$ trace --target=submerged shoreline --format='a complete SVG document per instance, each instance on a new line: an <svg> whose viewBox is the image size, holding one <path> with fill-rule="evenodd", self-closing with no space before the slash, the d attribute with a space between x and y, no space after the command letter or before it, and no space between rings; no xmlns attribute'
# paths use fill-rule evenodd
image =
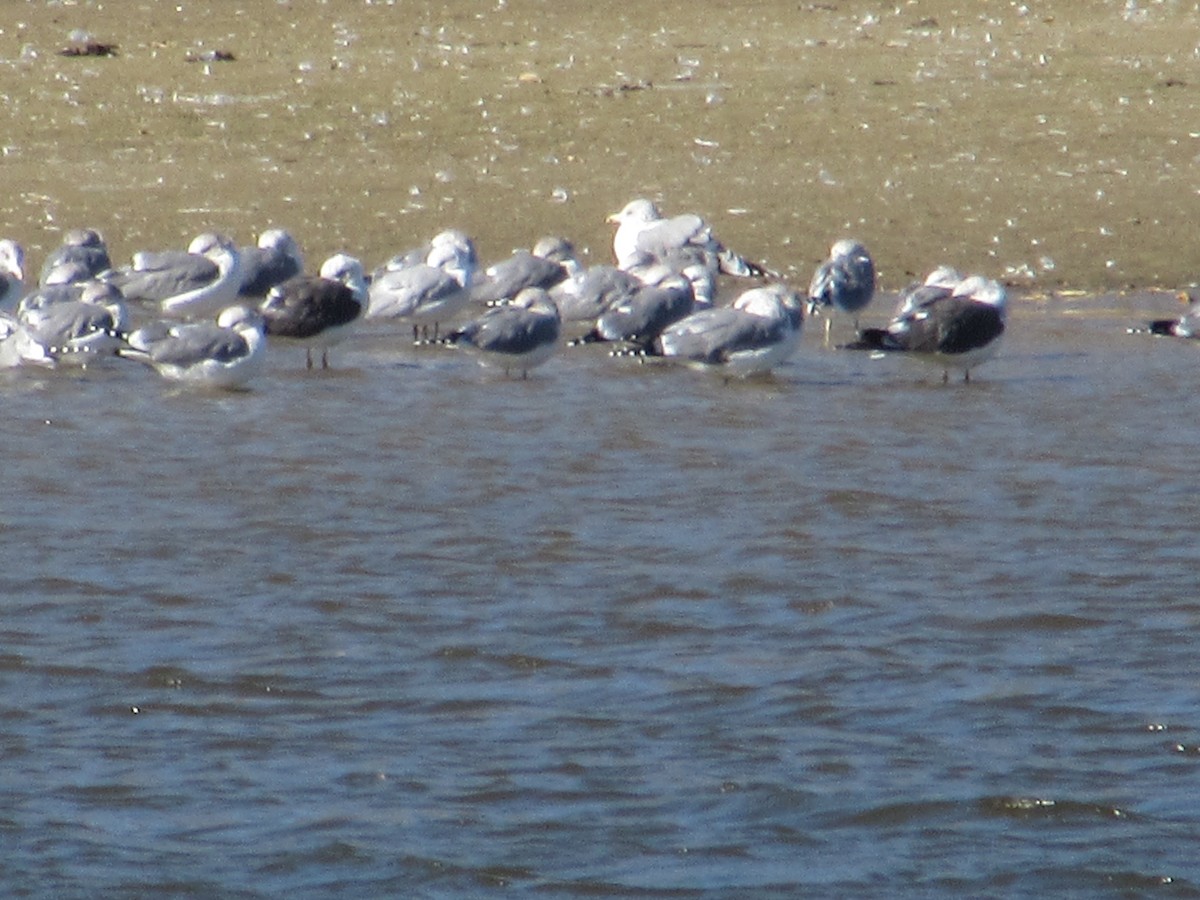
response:
<svg viewBox="0 0 1200 900"><path fill-rule="evenodd" d="M654 196L667 212L702 211L729 243L803 284L835 238L851 234L872 248L883 290L894 290L942 262L987 274L1029 291L1185 288L1197 281L1193 264L1180 252L1198 200L1191 169L1200 144L1194 122L1197 10L1168 3L986 4L964 11L946 0L901 3L763 3L746 12L712 4L663 3L652 14L618 5L556 8L528 2L323 6L277 3L248 12L229 4L115 2L24 6L0 35L0 92L5 98L3 159L9 191L0 200L3 235L21 240L36 261L72 226L99 227L120 260L139 248L180 246L201 230L222 229L244 242L271 224L292 229L312 261L346 248L370 266L448 226L469 231L488 260L554 232L568 236L595 261L608 259L611 231L603 219L635 195ZM114 56L60 56L77 29L115 49Z"/></svg>

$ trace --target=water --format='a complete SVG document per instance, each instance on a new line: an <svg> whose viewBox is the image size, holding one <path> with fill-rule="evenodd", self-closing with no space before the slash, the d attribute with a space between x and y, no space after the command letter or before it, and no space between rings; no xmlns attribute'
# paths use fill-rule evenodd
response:
<svg viewBox="0 0 1200 900"><path fill-rule="evenodd" d="M335 351L333 372L305 374L300 353L275 352L253 391L225 396L175 391L133 364L69 373L9 373L0 384L6 411L0 683L3 687L0 892L8 896L397 896L880 897L1200 895L1199 821L1192 795L1200 753L1193 531L1200 505L1193 487L1192 345L1123 335L1124 327L1174 301L1143 295L1016 302L1007 346L965 386L907 363L828 351L812 327L795 359L767 381L725 384L692 372L566 350L527 380L495 378L452 351L405 349L402 330L380 327Z"/></svg>
<svg viewBox="0 0 1200 900"><path fill-rule="evenodd" d="M0 895L50 897L923 897L1200 895L1194 786L1200 751L1196 651L1193 345L1124 335L1125 326L1179 309L1168 294L1015 300L1009 342L969 385L941 385L935 372L825 350L815 329L772 380L739 384L567 350L526 381L492 378L452 352L414 351L385 326L335 351L333 373L304 374L301 354L276 353L248 394L180 393L133 365L70 373L0 372L4 408L0 657ZM296 232L312 265L344 248L373 265L451 225L468 230L489 262L548 233L566 233L594 261L608 258L607 215L638 194L711 218L721 237L803 285L832 240L850 233L870 245L889 290L943 262L1042 289L1188 284L1194 139L1195 4L988 4L766 3L737 6L494 3L269 4L232 17L224 4L30 4L0 31L4 235L22 240L37 263L71 226L100 227L120 260L219 228L240 240L274 223ZM74 28L120 44L110 60L57 56ZM220 48L237 60L207 65L186 58Z"/></svg>

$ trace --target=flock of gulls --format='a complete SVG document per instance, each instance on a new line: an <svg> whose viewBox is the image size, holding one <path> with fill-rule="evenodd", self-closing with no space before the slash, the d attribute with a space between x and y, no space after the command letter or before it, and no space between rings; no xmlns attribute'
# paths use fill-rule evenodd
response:
<svg viewBox="0 0 1200 900"><path fill-rule="evenodd" d="M970 371L995 353L1005 330L1006 292L997 281L944 267L902 292L889 323L883 328L859 328L859 316L875 296L875 266L867 249L855 240L838 240L814 274L806 295L788 286L777 274L722 245L705 219L691 213L666 218L652 200L635 199L614 215L613 264L584 266L565 238L549 238L483 269L469 236L451 229L367 272L358 258L342 253L325 260L316 274L306 273L302 251L287 230L267 229L254 247L240 247L222 234L202 233L184 250L135 253L130 265L114 267L103 238L95 229L72 230L45 260L35 284L29 284L21 245L0 240L0 368L76 366L123 358L151 367L168 380L222 388L242 388L260 369L269 344L303 346L308 368L329 366L329 351L363 320L396 321L417 344L465 350L487 366L523 377L565 346L605 342L615 356L656 357L738 378L768 373L796 351L805 316L836 311L853 319L856 337L843 349L912 356L969 379ZM739 278L754 282L727 303L719 298L719 286Z"/></svg>

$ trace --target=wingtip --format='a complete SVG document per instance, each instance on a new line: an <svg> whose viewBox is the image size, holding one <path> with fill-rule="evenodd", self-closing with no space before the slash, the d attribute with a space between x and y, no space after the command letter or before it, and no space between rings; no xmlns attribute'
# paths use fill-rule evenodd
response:
<svg viewBox="0 0 1200 900"><path fill-rule="evenodd" d="M886 342L887 331L883 329L872 328L860 331L856 339L846 344L838 345L837 349L844 350L869 351L883 351L888 349Z"/></svg>

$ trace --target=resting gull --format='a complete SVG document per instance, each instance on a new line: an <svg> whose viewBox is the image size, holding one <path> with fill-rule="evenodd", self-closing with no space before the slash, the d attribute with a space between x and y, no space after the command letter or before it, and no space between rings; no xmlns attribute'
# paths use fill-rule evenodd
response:
<svg viewBox="0 0 1200 900"><path fill-rule="evenodd" d="M846 348L902 353L943 368L943 382L949 381L949 368L962 369L964 381L970 381L970 370L990 358L996 353L1005 330L1007 296L1003 286L991 279L976 275L961 280L949 294L934 296L896 317L883 329L866 329Z"/></svg>
<svg viewBox="0 0 1200 900"><path fill-rule="evenodd" d="M685 214L666 219L650 199L640 198L631 201L620 211L609 216L608 221L618 226L613 239L614 254L619 268L628 269L645 263L646 255L662 262L671 254L685 248L701 251L710 266L726 274L742 277L762 277L770 274L766 268L745 258L726 247L714 236L708 223L696 214Z"/></svg>
<svg viewBox="0 0 1200 900"><path fill-rule="evenodd" d="M103 306L112 314L116 329L122 333L129 330L131 317L120 290L113 285L98 279L58 284L50 284L39 287L24 296L17 306L16 314L18 319L26 319L39 313L43 313L53 305L80 301Z"/></svg>
<svg viewBox="0 0 1200 900"><path fill-rule="evenodd" d="M478 265L478 259L474 241L464 232L458 229L446 229L437 234L427 242L395 255L372 273L371 281L387 272L419 264L435 265L453 274L464 284L473 282Z"/></svg>
<svg viewBox="0 0 1200 900"><path fill-rule="evenodd" d="M1149 334L1161 336L1172 336L1187 339L1200 339L1200 305L1188 292L1180 292L1177 296L1180 301L1188 305L1186 311L1180 316L1173 318L1162 318L1149 321L1144 327L1134 327L1126 330L1131 334Z"/></svg>
<svg viewBox="0 0 1200 900"><path fill-rule="evenodd" d="M64 237L63 243L47 256L40 273L39 284L43 286L88 280L94 278L113 266L103 236L96 230L89 227L69 230Z"/></svg>
<svg viewBox="0 0 1200 900"><path fill-rule="evenodd" d="M520 371L525 378L529 370L547 361L555 353L560 333L560 320L557 308L544 288L524 288L510 303L487 310L484 314L448 336L445 343L465 348L476 355L481 365L504 370L506 375L512 371Z"/></svg>
<svg viewBox="0 0 1200 900"><path fill-rule="evenodd" d="M716 307L697 311L665 329L654 343L654 351L663 356L676 359L698 368L719 371L727 377L744 377L766 373L792 355L798 345L803 323L803 303L800 295L785 285L774 283L749 290L740 295L730 307Z"/></svg>
<svg viewBox="0 0 1200 900"><path fill-rule="evenodd" d="M336 254L323 263L318 276L301 275L288 280L272 289L259 308L266 321L266 333L273 338L281 338L303 344L306 351L306 368L313 368L312 352L320 348L322 368L328 368L328 349L343 339L361 316L367 301L367 286L361 262L347 254Z"/></svg>
<svg viewBox="0 0 1200 900"><path fill-rule="evenodd" d="M415 342L418 338L422 327L433 325L433 336L436 340L440 322L448 320L466 306L470 298L470 287L478 264L473 241L462 231L448 230L438 233L426 246L395 257L374 273L368 292L367 318L391 318L411 323Z"/></svg>
<svg viewBox="0 0 1200 900"><path fill-rule="evenodd" d="M626 270L645 283L651 283L661 278L664 268L681 274L691 282L697 308L706 308L714 305L718 289L719 268L712 263L716 259L697 247L683 247L668 252L658 257L646 253Z"/></svg>
<svg viewBox="0 0 1200 900"><path fill-rule="evenodd" d="M685 276L666 267L662 267L659 277L653 283L643 284L599 314L591 331L572 343L614 342L626 344L646 351L655 339L667 328L693 312L696 305L692 284Z"/></svg>
<svg viewBox="0 0 1200 900"><path fill-rule="evenodd" d="M240 248L241 280L237 296L245 298L263 298L273 286L303 273L303 255L295 238L286 229L272 228L260 233L256 246Z"/></svg>
<svg viewBox="0 0 1200 900"><path fill-rule="evenodd" d="M550 289L549 293L559 311L561 320L565 322L593 321L617 303L627 298L643 286L643 282L635 275L607 264L600 264L581 269Z"/></svg>
<svg viewBox="0 0 1200 900"><path fill-rule="evenodd" d="M85 365L99 358L112 356L123 342L119 326L125 315L123 304L118 297L114 300L107 285L92 283L80 299L61 301L25 309L10 322L11 336L4 341L1 366L30 364L52 367L60 365Z"/></svg>
<svg viewBox="0 0 1200 900"><path fill-rule="evenodd" d="M517 296L522 289L533 287L549 290L581 269L574 247L566 238L552 236L543 238L530 251L517 250L507 259L488 267L470 292L472 301L489 305L504 303Z"/></svg>
<svg viewBox="0 0 1200 900"><path fill-rule="evenodd" d="M14 309L23 292L25 274L24 267L24 250L20 244L10 239L0 240L0 309Z"/></svg>
<svg viewBox="0 0 1200 900"><path fill-rule="evenodd" d="M213 323L154 323L129 334L128 344L117 351L118 355L151 366L165 379L230 390L242 387L261 369L266 347L263 316L257 311L240 305L224 309Z"/></svg>
<svg viewBox="0 0 1200 900"><path fill-rule="evenodd" d="M865 246L856 240L842 239L832 245L829 258L816 269L809 288L809 311L810 315L825 307L832 307L838 311L852 316L856 333L859 326L858 315L870 302L874 295L876 283L874 263ZM829 335L832 319L827 317L825 325L826 340Z"/></svg>
<svg viewBox="0 0 1200 900"><path fill-rule="evenodd" d="M159 304L164 313L181 316L208 317L235 302L241 283L240 254L235 244L227 237L213 233L206 233L194 238L187 251L141 252L135 254L132 267L119 269L105 274L105 279L116 285L128 300Z"/></svg>

